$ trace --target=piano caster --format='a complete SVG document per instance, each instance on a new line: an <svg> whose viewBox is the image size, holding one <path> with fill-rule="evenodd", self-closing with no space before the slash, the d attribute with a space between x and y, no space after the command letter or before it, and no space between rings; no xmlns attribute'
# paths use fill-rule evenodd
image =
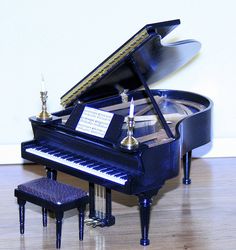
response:
<svg viewBox="0 0 236 250"><path fill-rule="evenodd" d="M105 224L105 226L111 226L115 224L115 217L114 216L110 216L108 217L103 219L103 221Z"/></svg>
<svg viewBox="0 0 236 250"><path fill-rule="evenodd" d="M182 181L183 184L186 185L190 185L191 183L191 179L187 179L183 178Z"/></svg>
<svg viewBox="0 0 236 250"><path fill-rule="evenodd" d="M192 155L192 151L188 151L190 152L186 152L186 153L183 157L183 166L184 176L182 180L182 182L184 185L188 185L191 184L190 174L191 164Z"/></svg>
<svg viewBox="0 0 236 250"><path fill-rule="evenodd" d="M141 239L140 241L140 245L145 246L149 245L150 244L150 240L148 239Z"/></svg>

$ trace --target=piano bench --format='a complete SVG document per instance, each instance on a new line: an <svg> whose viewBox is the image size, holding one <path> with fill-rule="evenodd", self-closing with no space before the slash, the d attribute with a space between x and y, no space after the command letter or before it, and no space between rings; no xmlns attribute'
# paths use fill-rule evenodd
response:
<svg viewBox="0 0 236 250"><path fill-rule="evenodd" d="M79 212L79 239L83 241L84 221L84 213L86 206L89 202L89 198L86 192L78 188L52 180L48 178L43 177L38 179L27 182L18 186L15 190L15 194L19 207L20 233L24 234L25 207L26 200L27 201L42 207L43 225L45 228L47 225L47 210L51 211L55 213L56 223L56 248L60 248L61 244L61 238L62 222L64 211L72 209L77 208Z"/></svg>

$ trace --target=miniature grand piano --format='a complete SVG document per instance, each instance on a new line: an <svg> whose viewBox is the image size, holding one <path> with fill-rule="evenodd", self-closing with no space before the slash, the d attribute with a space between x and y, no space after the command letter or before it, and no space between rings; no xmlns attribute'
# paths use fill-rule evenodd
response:
<svg viewBox="0 0 236 250"><path fill-rule="evenodd" d="M61 97L61 104L65 107L61 111L53 113L52 119L42 120L35 117L30 118L34 134L34 140L22 143L22 157L47 166L49 177L54 178L57 170L87 180L89 184L90 204L89 217L96 220L100 226L109 226L115 224L115 219L111 212L111 190L138 196L140 209L141 227L142 237L139 244L149 245L148 233L150 210L152 198L164 184L166 180L175 177L179 174L180 162L182 157L184 173L183 184L191 184L190 175L191 153L193 149L209 142L211 138L211 110L212 104L210 100L198 94L182 91L149 89L149 85L156 82L179 68L188 62L196 55L200 48L200 43L193 40L187 40L164 45L161 40L179 24L179 19L147 25L136 34L95 69ZM132 148L125 147L120 143L127 135L127 120L130 114L131 99L134 110L133 136L139 144ZM98 215L96 208L94 185L105 187L105 212Z"/></svg>

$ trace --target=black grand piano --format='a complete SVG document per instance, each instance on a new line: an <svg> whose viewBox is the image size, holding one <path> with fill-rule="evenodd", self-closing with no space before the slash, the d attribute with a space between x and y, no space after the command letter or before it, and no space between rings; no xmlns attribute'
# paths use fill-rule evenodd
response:
<svg viewBox="0 0 236 250"><path fill-rule="evenodd" d="M34 136L33 140L22 143L22 157L32 161L46 166L48 178L56 178L56 171L61 171L88 181L90 200L89 214L90 222L95 226L112 226L115 222L111 205L111 189L130 195L136 195L139 201L141 224L141 245L149 245L148 233L150 210L153 196L157 194L159 189L164 185L165 181L178 175L182 158L184 173L183 184L191 184L190 174L191 154L193 149L207 143L211 140L211 112L212 104L209 99L198 94L185 91L150 89L149 86L186 64L197 54L200 48L200 43L194 40L179 41L169 44L163 44L161 40L180 24L179 19L146 25L130 39L77 84L61 97L62 110L54 113L50 119L30 118L32 125ZM96 186L105 188L103 212L97 211Z"/></svg>

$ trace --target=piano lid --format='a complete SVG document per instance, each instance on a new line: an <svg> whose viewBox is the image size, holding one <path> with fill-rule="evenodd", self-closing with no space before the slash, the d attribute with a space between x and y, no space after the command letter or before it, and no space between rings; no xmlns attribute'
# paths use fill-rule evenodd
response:
<svg viewBox="0 0 236 250"><path fill-rule="evenodd" d="M160 40L173 30L176 26L180 24L180 20L173 20L171 21L149 24L145 26L90 73L61 97L61 103L64 107L68 107L79 101L86 102L121 93L124 89L133 90L138 88L143 85L134 71L130 59L132 59L138 65L141 72L144 77L145 81L149 84L156 82L181 67L193 58L200 49L200 43L193 40L182 41L169 44L162 44Z"/></svg>

